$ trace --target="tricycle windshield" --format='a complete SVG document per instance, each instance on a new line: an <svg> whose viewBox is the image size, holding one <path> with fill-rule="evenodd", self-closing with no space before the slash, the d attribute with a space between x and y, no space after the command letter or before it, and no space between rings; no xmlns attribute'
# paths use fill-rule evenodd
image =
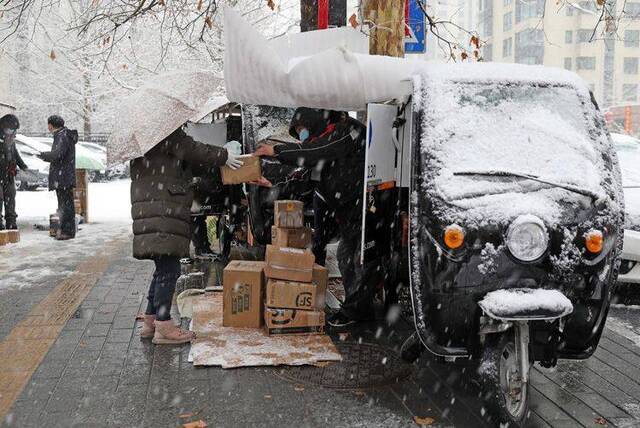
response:
<svg viewBox="0 0 640 428"><path fill-rule="evenodd" d="M422 152L435 194L445 201L457 201L479 196L496 195L514 192L529 192L549 188L549 184L510 175L515 174L535 177L597 194L600 188L601 155L598 151L593 131L593 118L589 118L585 103L590 101L569 86L526 83L485 83L447 81L428 89L425 109L428 113L423 130Z"/></svg>

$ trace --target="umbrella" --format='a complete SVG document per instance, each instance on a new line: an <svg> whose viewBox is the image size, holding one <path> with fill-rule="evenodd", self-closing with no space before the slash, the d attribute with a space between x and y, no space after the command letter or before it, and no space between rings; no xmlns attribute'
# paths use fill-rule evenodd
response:
<svg viewBox="0 0 640 428"><path fill-rule="evenodd" d="M187 121L198 114L217 88L221 80L215 77L214 73L203 71L170 73L157 76L150 80L125 99L116 117L116 125L107 142L108 165L124 162L142 156Z"/></svg>
<svg viewBox="0 0 640 428"><path fill-rule="evenodd" d="M76 169L82 169L103 171L107 169L105 164L100 160L90 154L82 153L79 152L78 148L76 148Z"/></svg>

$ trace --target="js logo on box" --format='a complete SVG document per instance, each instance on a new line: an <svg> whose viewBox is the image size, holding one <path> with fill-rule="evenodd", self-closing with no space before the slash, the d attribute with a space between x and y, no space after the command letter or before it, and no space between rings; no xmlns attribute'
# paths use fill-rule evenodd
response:
<svg viewBox="0 0 640 428"><path fill-rule="evenodd" d="M303 293L298 294L296 298L296 306L303 307L311 307L312 305L312 294L309 292L301 292Z"/></svg>

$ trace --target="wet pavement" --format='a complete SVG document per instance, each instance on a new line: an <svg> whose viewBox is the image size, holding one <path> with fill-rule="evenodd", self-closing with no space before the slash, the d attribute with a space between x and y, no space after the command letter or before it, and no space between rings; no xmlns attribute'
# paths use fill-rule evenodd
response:
<svg viewBox="0 0 640 428"><path fill-rule="evenodd" d="M229 370L195 367L187 361L188 347L157 347L139 338L137 315L144 307L144 297L152 272L152 263L133 260L126 252L118 254L73 313L4 418L2 427L128 426L170 427L201 420L212 426L416 426L416 418L433 426L478 427L493 426L483 407L473 365L449 364L425 354L416 364L406 365L397 356L398 347L411 331L411 325L401 318L390 326L384 321L362 325L334 338L345 355L345 362L318 368L250 368ZM594 357L582 362L563 361L553 370L534 368L531 384L530 427L561 427L640 426L640 308L613 307L608 328ZM37 287L1 292L2 311L1 332L11 332L52 289L59 276L52 276L49 284L44 276Z"/></svg>

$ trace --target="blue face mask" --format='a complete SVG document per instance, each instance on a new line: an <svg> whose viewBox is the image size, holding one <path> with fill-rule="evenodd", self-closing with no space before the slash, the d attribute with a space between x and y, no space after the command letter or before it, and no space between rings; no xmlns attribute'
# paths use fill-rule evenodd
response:
<svg viewBox="0 0 640 428"><path fill-rule="evenodd" d="M309 138L310 137L310 133L308 129L304 128L299 133L299 140L303 142Z"/></svg>

